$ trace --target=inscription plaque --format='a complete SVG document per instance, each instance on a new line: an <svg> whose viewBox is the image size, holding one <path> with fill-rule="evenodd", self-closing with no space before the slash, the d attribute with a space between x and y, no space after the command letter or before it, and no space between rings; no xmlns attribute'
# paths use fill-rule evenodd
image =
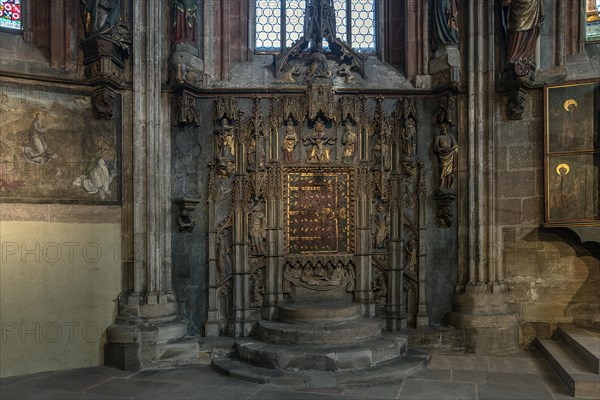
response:
<svg viewBox="0 0 600 400"><path fill-rule="evenodd" d="M292 172L287 175L288 202L287 207L287 230L288 248L290 254L324 253L344 253L349 251L349 236L350 177L348 172L327 172L323 173L305 172Z"/></svg>

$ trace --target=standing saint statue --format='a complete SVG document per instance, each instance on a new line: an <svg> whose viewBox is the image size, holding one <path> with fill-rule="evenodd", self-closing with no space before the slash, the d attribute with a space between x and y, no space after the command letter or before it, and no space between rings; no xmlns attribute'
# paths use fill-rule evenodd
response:
<svg viewBox="0 0 600 400"><path fill-rule="evenodd" d="M458 147L455 138L449 133L449 127L447 123L440 123L440 132L434 142L434 151L438 156L440 163L440 189L448 189L452 188L454 175L457 169L457 159Z"/></svg>
<svg viewBox="0 0 600 400"><path fill-rule="evenodd" d="M390 221L384 206L383 204L378 204L376 213L374 213L373 217L373 221L372 232L374 236L374 247L377 249L381 249L385 248L385 240L388 236L388 228L390 224Z"/></svg>
<svg viewBox="0 0 600 400"><path fill-rule="evenodd" d="M195 45L196 41L196 0L173 0L173 9L174 17L172 39L174 44L182 44Z"/></svg>
<svg viewBox="0 0 600 400"><path fill-rule="evenodd" d="M250 228L251 250L254 254L263 254L265 250L264 245L264 241L266 237L266 223L265 214L259 202L253 207L250 222Z"/></svg>
<svg viewBox="0 0 600 400"><path fill-rule="evenodd" d="M416 139L417 135L415 119L410 115L406 121L406 126L403 130L403 143L403 152L406 157L411 157L416 155Z"/></svg>
<svg viewBox="0 0 600 400"><path fill-rule="evenodd" d="M295 163L295 157L294 153L298 142L298 137L293 126L293 123L290 118L288 121L283 142L282 148L284 155L284 161L287 163Z"/></svg>
<svg viewBox="0 0 600 400"><path fill-rule="evenodd" d="M84 29L86 37L106 33L113 29L117 24L119 20L119 15L121 7L121 0L81 0L82 4L81 10L84 24Z"/></svg>
<svg viewBox="0 0 600 400"><path fill-rule="evenodd" d="M459 35L457 21L459 0L435 0L434 3L433 26L433 34L435 46L437 48L450 45L457 45L459 41Z"/></svg>
<svg viewBox="0 0 600 400"><path fill-rule="evenodd" d="M542 0L503 0L502 4L507 12L506 24L508 40L507 63L520 67L514 71L520 76L524 76L528 74L530 70L535 68L535 51L540 28L542 22L544 18Z"/></svg>
<svg viewBox="0 0 600 400"><path fill-rule="evenodd" d="M352 125L348 120L345 125L345 132L342 138L342 143L344 146L342 157L344 162L349 163L354 161L355 156L357 149L357 137L356 133L352 129Z"/></svg>

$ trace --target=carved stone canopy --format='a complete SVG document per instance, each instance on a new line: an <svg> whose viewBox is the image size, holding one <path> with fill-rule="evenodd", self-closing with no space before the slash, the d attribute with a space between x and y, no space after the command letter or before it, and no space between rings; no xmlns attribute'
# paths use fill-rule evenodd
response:
<svg viewBox="0 0 600 400"><path fill-rule="evenodd" d="M304 35L288 49L282 53L275 56L275 76L280 79L285 65L292 59L301 58L303 53L308 49L312 59L316 60L319 56L322 60L322 64L326 65L326 58L335 56L335 60L341 65L344 64L349 66L360 73L363 78L366 78L365 71L365 63L366 59L355 51L346 43L336 37L335 12L333 5L333 0L306 0ZM323 52L323 39L326 39L331 52ZM326 71L322 71L322 75L316 74L319 77L326 77Z"/></svg>

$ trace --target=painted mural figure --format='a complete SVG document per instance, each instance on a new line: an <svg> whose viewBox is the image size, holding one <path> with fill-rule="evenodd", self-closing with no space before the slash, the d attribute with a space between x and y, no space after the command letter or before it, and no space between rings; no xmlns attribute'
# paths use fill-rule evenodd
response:
<svg viewBox="0 0 600 400"><path fill-rule="evenodd" d="M284 161L287 163L291 163L295 162L295 157L294 153L298 142L298 137L294 128L291 119L287 124L285 135L283 141L282 149L284 154Z"/></svg>
<svg viewBox="0 0 600 400"><path fill-rule="evenodd" d="M575 146L579 145L577 138L586 132L582 123L581 113L579 111L577 102L573 99L569 99L564 102L564 108L566 112L564 116L562 127L562 131L558 136L559 141L562 146L563 150L567 150Z"/></svg>
<svg viewBox="0 0 600 400"><path fill-rule="evenodd" d="M81 187L86 190L88 194L99 194L102 200L111 195L110 185L116 176L116 169L114 152L111 148L110 142L106 139L101 137L96 141L96 146L99 150L93 158L84 174L81 174L73 183L74 186Z"/></svg>
<svg viewBox="0 0 600 400"><path fill-rule="evenodd" d="M174 0L173 3L174 12L173 33L173 43L178 44L183 44L194 45L196 41L196 0Z"/></svg>
<svg viewBox="0 0 600 400"><path fill-rule="evenodd" d="M88 37L93 35L107 33L117 25L121 6L121 0L82 0L82 10L85 32Z"/></svg>
<svg viewBox="0 0 600 400"><path fill-rule="evenodd" d="M508 38L507 63L516 64L524 64L526 69L515 71L520 75L526 75L534 65L535 55L535 50L541 24L544 18L542 0L503 0L502 5L508 9L508 15L506 19Z"/></svg>
<svg viewBox="0 0 600 400"><path fill-rule="evenodd" d="M352 130L352 126L350 122L346 122L345 127L345 132L342 138L342 143L344 146L343 154L342 155L344 162L349 163L354 161L355 156L357 149L357 137L356 133Z"/></svg>
<svg viewBox="0 0 600 400"><path fill-rule="evenodd" d="M439 47L450 45L457 45L459 41L459 35L457 23L459 0L435 0L434 4L433 25L433 29L435 44Z"/></svg>
<svg viewBox="0 0 600 400"><path fill-rule="evenodd" d="M458 147L455 139L450 133L448 124L442 123L440 126L440 132L436 138L434 144L434 151L438 156L440 163L440 189L450 189L453 184L454 175L457 169L457 157Z"/></svg>
<svg viewBox="0 0 600 400"><path fill-rule="evenodd" d="M47 131L42 122L42 112L37 111L34 116L28 135L29 142L22 147L23 155L29 162L40 165L46 164L58 156L50 149L45 136Z"/></svg>

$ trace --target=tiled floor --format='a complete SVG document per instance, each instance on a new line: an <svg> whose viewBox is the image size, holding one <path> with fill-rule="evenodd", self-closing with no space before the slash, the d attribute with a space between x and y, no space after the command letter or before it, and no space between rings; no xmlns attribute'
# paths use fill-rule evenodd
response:
<svg viewBox="0 0 600 400"><path fill-rule="evenodd" d="M241 400L245 399L262 400L375 399L410 399L439 400L443 399L514 400L521 399L544 400L571 399L558 378L538 355L524 351L516 354L505 356L489 356L433 354L428 367L420 373L404 380L385 384L322 388L305 388L300 390L255 384L223 376L206 366L183 367L174 369L148 370L134 374L107 367L97 367L46 373L0 379L0 400L23 399L164 399Z"/></svg>

